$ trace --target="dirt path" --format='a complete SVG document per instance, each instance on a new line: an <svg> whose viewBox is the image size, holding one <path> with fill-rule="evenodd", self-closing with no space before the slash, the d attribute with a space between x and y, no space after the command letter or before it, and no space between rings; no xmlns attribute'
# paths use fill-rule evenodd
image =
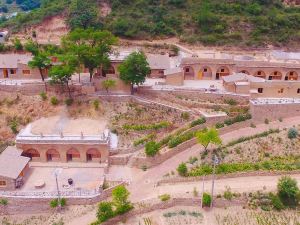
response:
<svg viewBox="0 0 300 225"><path fill-rule="evenodd" d="M180 153L161 164L144 172L140 170L127 168L125 170L121 167L115 167L110 170L114 173L119 173L119 177L123 175L124 179L129 177L132 179L128 188L131 194L131 201L135 202L156 197L161 194L167 193L174 195L186 194L187 192L192 193L193 188L198 186L198 191L200 191L202 186L198 183L178 184L174 185L156 186L156 182L162 178L162 176L171 171L175 171L178 164L189 159L192 156L196 156L202 151L202 147L200 145L196 145ZM265 187L268 190L274 190L276 187L277 181L280 176L266 176L260 177L254 176L252 177L242 177L217 180L215 185L216 189L216 193L223 193L226 186L231 187L232 191L243 192L247 192L261 190ZM279 129L288 128L294 125L300 124L300 116L286 119L283 122L275 121L268 124L262 124L258 125L254 128L249 127L236 130L232 132L222 135L221 137L224 143L231 141L243 136L248 136L268 130L272 128L274 129L279 128ZM91 211L91 212L81 217L73 219L75 220L70 222L66 225L88 224L94 220L95 220L96 211ZM211 187L211 181L205 181L205 190L209 191ZM293 175L297 179L300 183L300 175Z"/></svg>

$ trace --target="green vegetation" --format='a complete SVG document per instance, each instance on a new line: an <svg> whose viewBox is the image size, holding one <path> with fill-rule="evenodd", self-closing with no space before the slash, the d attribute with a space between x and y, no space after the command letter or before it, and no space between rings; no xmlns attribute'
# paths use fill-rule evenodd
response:
<svg viewBox="0 0 300 225"><path fill-rule="evenodd" d="M199 132L196 133L196 137L199 144L201 144L204 148L205 151L207 151L207 149L210 144L221 145L222 143L222 141L217 130L215 128L211 128L211 129Z"/></svg>
<svg viewBox="0 0 300 225"><path fill-rule="evenodd" d="M55 208L59 206L59 204L62 208L63 207L66 205L66 199L64 198L59 199L61 200L55 199L51 200L50 202L50 206L51 208Z"/></svg>
<svg viewBox="0 0 300 225"><path fill-rule="evenodd" d="M45 101L47 100L47 94L44 92L42 92L39 94L42 100Z"/></svg>
<svg viewBox="0 0 300 225"><path fill-rule="evenodd" d="M169 127L170 126L172 125L167 121L163 121L159 123L145 125L143 124L135 124L131 125L127 124L123 125L123 129L128 130L142 131L145 130L156 130Z"/></svg>
<svg viewBox="0 0 300 225"><path fill-rule="evenodd" d="M190 127L194 127L198 125L200 125L206 123L206 119L203 117L204 118L200 118L192 122L191 121Z"/></svg>
<svg viewBox="0 0 300 225"><path fill-rule="evenodd" d="M204 194L203 192L202 201L202 206L209 207L210 207L212 199L211 195L205 192Z"/></svg>
<svg viewBox="0 0 300 225"><path fill-rule="evenodd" d="M161 201L166 201L170 200L171 196L168 194L162 194L164 195L160 195L159 197Z"/></svg>
<svg viewBox="0 0 300 225"><path fill-rule="evenodd" d="M297 185L297 181L291 177L285 176L281 178L280 179L277 186L278 192L278 196L282 202L285 206L294 207L298 205L300 198L300 193L299 189Z"/></svg>
<svg viewBox="0 0 300 225"><path fill-rule="evenodd" d="M179 166L177 167L177 171L180 176L187 176L188 171L187 167L185 163L183 163L179 164Z"/></svg>
<svg viewBox="0 0 300 225"><path fill-rule="evenodd" d="M96 110L100 109L99 108L100 103L98 99L95 99L93 102L94 109Z"/></svg>
<svg viewBox="0 0 300 225"><path fill-rule="evenodd" d="M147 143L145 147L145 152L148 157L152 157L156 155L159 151L160 147L160 145L154 141L151 141Z"/></svg>
<svg viewBox="0 0 300 225"><path fill-rule="evenodd" d="M51 104L54 105L58 105L59 101L56 96L52 96L50 99Z"/></svg>
<svg viewBox="0 0 300 225"><path fill-rule="evenodd" d="M125 60L118 68L118 69L120 73L120 79L124 81L125 83L130 84L131 88L131 94L134 94L134 85L139 85L145 82L145 78L149 75L151 71L145 55L143 52L132 52Z"/></svg>
<svg viewBox="0 0 300 225"><path fill-rule="evenodd" d="M288 137L289 139L293 139L297 138L299 134L298 135L298 130L294 128L290 128L288 131Z"/></svg>
<svg viewBox="0 0 300 225"><path fill-rule="evenodd" d="M111 79L107 79L107 80L102 81L102 87L107 91L105 92L109 93L109 89L114 88L116 85L116 81Z"/></svg>
<svg viewBox="0 0 300 225"><path fill-rule="evenodd" d="M297 156L293 157L274 157L269 160L258 162L254 162L226 163L222 163L216 166L216 174L226 174L242 172L259 171L288 171L299 170L300 168L300 156ZM208 175L212 174L213 170L213 166L211 165L204 165L206 164L194 168L188 172L188 176L199 176Z"/></svg>
<svg viewBox="0 0 300 225"><path fill-rule="evenodd" d="M145 144L145 143L155 139L156 138L156 134L152 133L150 134L149 134L144 137L138 139L134 141L133 145L136 147L137 146Z"/></svg>
<svg viewBox="0 0 300 225"><path fill-rule="evenodd" d="M99 3L95 0L82 1L78 0L25 0L20 4L22 9L26 10L41 7L28 13L22 13L16 17L9 20L2 20L2 26L10 27L15 30L20 29L27 25L35 24L40 22L45 18L64 13L66 17L68 25L72 28L81 28L94 27L106 29L121 37L131 38L146 39L158 36L178 36L184 41L191 43L202 43L208 45L224 45L257 46L265 46L270 43L276 45L286 45L299 42L300 16L300 9L293 6L287 7L279 0L260 0L238 1L216 0L193 0L189 1L179 0L160 1L144 0L113 0L109 1L113 11L106 17L99 15Z"/></svg>
<svg viewBox="0 0 300 225"><path fill-rule="evenodd" d="M6 199L0 199L0 205L6 206L7 204L8 206L8 200Z"/></svg>
<svg viewBox="0 0 300 225"><path fill-rule="evenodd" d="M92 224L96 225L106 221L111 218L115 217L115 216L123 214L133 209L133 206L128 199L130 193L128 191L124 186L117 186L112 192L112 201L110 202L100 202L98 206L97 214L97 221L93 223Z"/></svg>

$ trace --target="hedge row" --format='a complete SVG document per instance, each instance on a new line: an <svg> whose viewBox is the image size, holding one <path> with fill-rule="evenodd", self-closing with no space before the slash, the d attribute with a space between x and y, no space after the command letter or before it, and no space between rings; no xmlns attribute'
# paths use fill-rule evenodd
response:
<svg viewBox="0 0 300 225"><path fill-rule="evenodd" d="M281 158L274 158L270 160L260 162L252 163L248 162L240 163L223 163L219 165L216 166L216 174L227 174L239 172L260 171L258 170L267 171L288 171L299 170L300 168L300 160L299 156L292 159L283 157ZM196 168L195 168L188 172L188 176L194 177L197 176L209 175L213 173L213 166L211 165L202 165Z"/></svg>
<svg viewBox="0 0 300 225"><path fill-rule="evenodd" d="M142 131L143 130L157 130L162 128L166 128L172 125L171 124L171 123L167 121L161 121L163 122L152 124L147 125L141 124L131 124L133 125L127 124L123 125L123 129L128 130Z"/></svg>

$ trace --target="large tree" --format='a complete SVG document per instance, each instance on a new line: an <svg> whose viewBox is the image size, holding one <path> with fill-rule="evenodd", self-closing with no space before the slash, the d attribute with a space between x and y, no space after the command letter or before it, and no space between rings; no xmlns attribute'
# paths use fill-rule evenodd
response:
<svg viewBox="0 0 300 225"><path fill-rule="evenodd" d="M68 90L69 98L71 98L71 92L69 84L69 80L70 81L72 76L76 70L76 67L74 63L75 60L73 56L69 55L61 55L60 57L59 55L60 64L51 67L51 68L49 72L50 82L53 84L60 84L63 89L65 85L66 86Z"/></svg>
<svg viewBox="0 0 300 225"><path fill-rule="evenodd" d="M117 44L117 38L108 31L99 31L92 29L75 29L74 31L70 32L67 36L63 38L62 45L65 50L71 54L77 57L79 63L84 65L89 71L90 77L91 82L95 69L100 68L101 70L109 67L110 63L109 55L113 52L112 46Z"/></svg>
<svg viewBox="0 0 300 225"><path fill-rule="evenodd" d="M212 142L212 144L221 145L222 143L222 141L220 137L219 136L218 131L214 128L212 128L207 130L199 132L196 133L196 137L199 144L201 144L204 148L204 149L206 152L208 147Z"/></svg>
<svg viewBox="0 0 300 225"><path fill-rule="evenodd" d="M44 82L45 78L44 71L45 69L49 69L51 65L51 61L49 57L48 52L41 48L40 47L38 44L39 43L34 42L31 40L29 40L25 45L25 50L31 52L33 56L32 60L31 61L30 60L28 64L30 68L36 68L39 70L41 78Z"/></svg>
<svg viewBox="0 0 300 225"><path fill-rule="evenodd" d="M131 85L131 94L134 94L134 88L133 90L134 85L139 85L145 82L146 77L150 74L151 70L147 61L145 54L142 52L132 52L119 67L120 77L124 82Z"/></svg>

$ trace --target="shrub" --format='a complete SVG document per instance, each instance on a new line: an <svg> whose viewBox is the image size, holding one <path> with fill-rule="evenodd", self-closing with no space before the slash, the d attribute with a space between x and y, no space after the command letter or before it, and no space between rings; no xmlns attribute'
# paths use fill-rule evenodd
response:
<svg viewBox="0 0 300 225"><path fill-rule="evenodd" d="M97 110L99 109L99 105L100 103L98 99L95 99L93 102L94 109Z"/></svg>
<svg viewBox="0 0 300 225"><path fill-rule="evenodd" d="M170 126L172 126L170 125L172 124L167 121L161 121L163 122L152 124L147 125L141 124L135 124L131 125L127 124L123 125L123 129L128 130L142 131L143 130L157 130L162 128L166 128Z"/></svg>
<svg viewBox="0 0 300 225"><path fill-rule="evenodd" d="M9 125L13 133L16 134L18 133L18 128L19 124L17 119L15 118L12 120L11 120Z"/></svg>
<svg viewBox="0 0 300 225"><path fill-rule="evenodd" d="M145 150L145 152L148 157L152 157L156 155L159 151L160 147L159 144L154 141L149 141L151 142L146 143Z"/></svg>
<svg viewBox="0 0 300 225"><path fill-rule="evenodd" d="M100 202L98 206L97 214L97 218L100 223L101 223L105 221L106 221L114 216L114 214L112 204L111 202Z"/></svg>
<svg viewBox="0 0 300 225"><path fill-rule="evenodd" d="M294 139L298 137L298 130L295 128L290 128L288 131L288 138L290 139Z"/></svg>
<svg viewBox="0 0 300 225"><path fill-rule="evenodd" d="M225 191L223 196L224 196L225 199L231 201L233 197L233 193L232 193L230 188L228 187L226 187L226 191Z"/></svg>
<svg viewBox="0 0 300 225"><path fill-rule="evenodd" d="M180 163L182 164L179 164L178 168L177 166L177 171L180 176L187 176L188 169L187 168L186 164L184 163Z"/></svg>
<svg viewBox="0 0 300 225"><path fill-rule="evenodd" d="M65 100L65 104L68 106L71 106L73 103L73 99L71 98L69 98Z"/></svg>
<svg viewBox="0 0 300 225"><path fill-rule="evenodd" d="M201 118L200 118L192 122L191 121L190 127L194 127L198 125L200 125L206 123L206 119L203 117Z"/></svg>
<svg viewBox="0 0 300 225"><path fill-rule="evenodd" d="M181 118L184 120L189 120L190 116L191 115L187 112L183 112L182 114L181 112Z"/></svg>
<svg viewBox="0 0 300 225"><path fill-rule="evenodd" d="M160 195L159 197L161 201L166 201L170 200L171 196L168 194L162 194L164 195Z"/></svg>
<svg viewBox="0 0 300 225"><path fill-rule="evenodd" d="M273 194L274 193L270 193L269 196L269 197L271 200L271 202L273 206L273 208L279 211L284 209L285 208L283 204L278 196Z"/></svg>
<svg viewBox="0 0 300 225"><path fill-rule="evenodd" d="M128 199L130 194L128 190L127 190L125 186L117 186L112 192L113 205L114 205L116 209L115 212L117 214L123 214L129 211L134 207Z"/></svg>
<svg viewBox="0 0 300 225"><path fill-rule="evenodd" d="M7 204L8 206L8 200L6 199L0 199L0 205L6 206Z"/></svg>
<svg viewBox="0 0 300 225"><path fill-rule="evenodd" d="M198 192L196 187L194 187L193 192L194 197L198 197Z"/></svg>
<svg viewBox="0 0 300 225"><path fill-rule="evenodd" d="M232 106L237 105L237 101L233 99L226 99L223 101L227 104L232 105Z"/></svg>
<svg viewBox="0 0 300 225"><path fill-rule="evenodd" d="M52 96L50 100L51 104L54 105L58 105L59 101L56 96Z"/></svg>
<svg viewBox="0 0 300 225"><path fill-rule="evenodd" d="M59 206L59 202L60 204L60 206L63 207L66 205L66 199L62 198L61 197L60 202L58 199L54 199L50 201L50 206L51 208L55 208Z"/></svg>
<svg viewBox="0 0 300 225"><path fill-rule="evenodd" d="M265 124L269 124L269 120L266 118L264 121Z"/></svg>
<svg viewBox="0 0 300 225"><path fill-rule="evenodd" d="M146 135L146 136L139 139L135 140L133 144L135 147L141 145L146 144L144 143L155 139L156 135L154 134L150 134Z"/></svg>
<svg viewBox="0 0 300 225"><path fill-rule="evenodd" d="M279 179L277 186L278 195L280 199L285 206L294 207L298 204L299 198L298 200L299 193L299 189L297 185L297 181L296 180L292 178L287 176L284 176Z"/></svg>
<svg viewBox="0 0 300 225"><path fill-rule="evenodd" d="M39 94L41 98L43 101L47 100L47 94L44 92L42 92Z"/></svg>
<svg viewBox="0 0 300 225"><path fill-rule="evenodd" d="M203 206L209 207L211 204L212 199L211 195L205 192L204 194L203 192L203 196L202 199L203 197L202 202Z"/></svg>
<svg viewBox="0 0 300 225"><path fill-rule="evenodd" d="M195 134L195 132L193 131L187 131L187 132L174 136L171 137L168 143L168 147L171 148L173 148L184 142L189 140L193 138Z"/></svg>
<svg viewBox="0 0 300 225"><path fill-rule="evenodd" d="M242 122L248 120L252 118L251 114L247 113L249 114L241 114L233 118L226 119L224 122L226 125L231 125L235 123Z"/></svg>
<svg viewBox="0 0 300 225"><path fill-rule="evenodd" d="M219 122L217 123L216 123L215 127L218 129L223 128L225 126L224 123Z"/></svg>

